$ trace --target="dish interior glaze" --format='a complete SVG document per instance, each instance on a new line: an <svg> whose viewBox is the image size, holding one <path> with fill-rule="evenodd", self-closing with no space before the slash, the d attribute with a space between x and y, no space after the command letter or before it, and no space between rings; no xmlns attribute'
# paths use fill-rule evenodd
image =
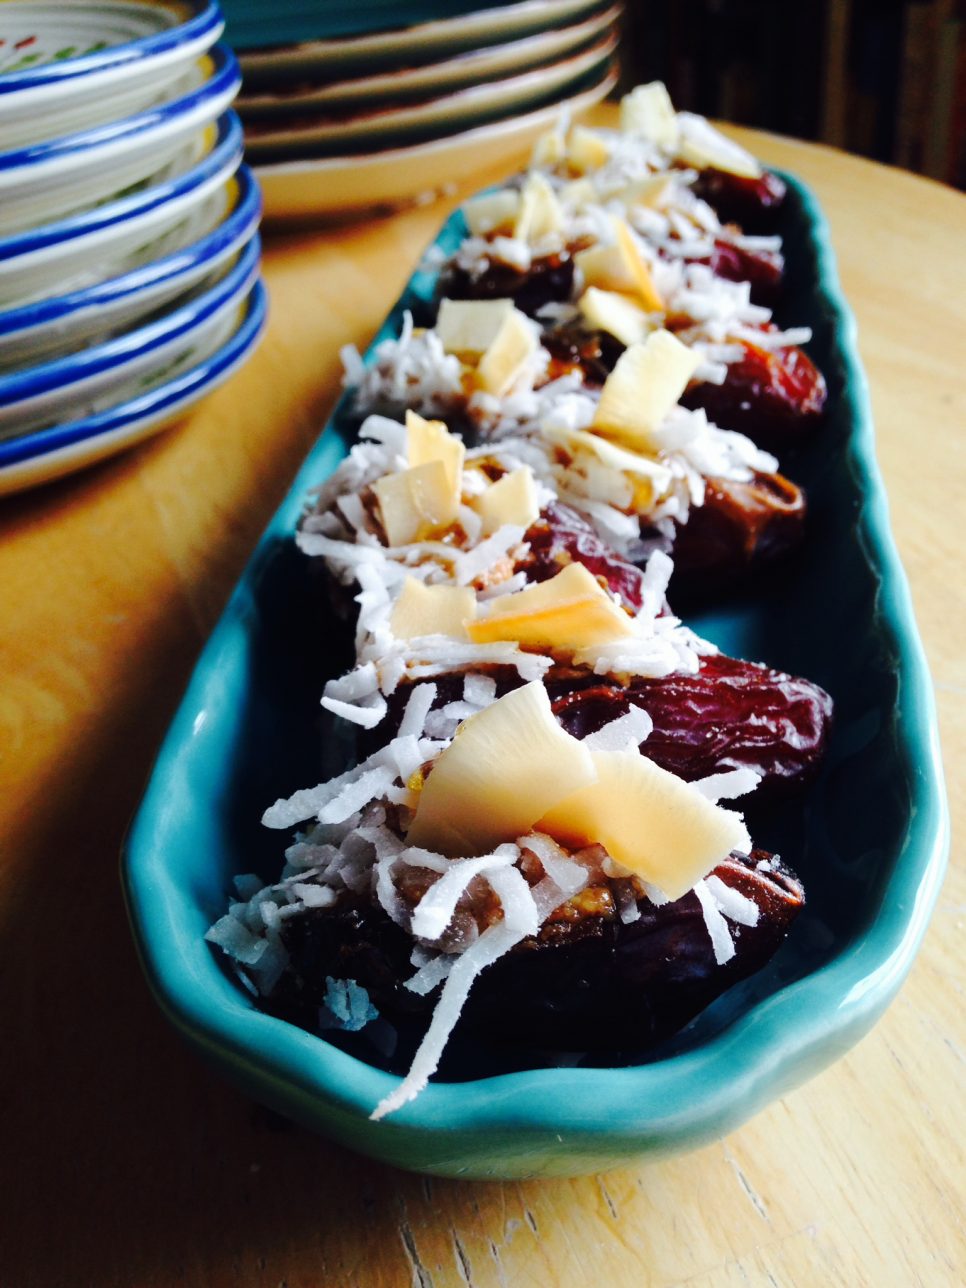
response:
<svg viewBox="0 0 966 1288"><path fill-rule="evenodd" d="M810 493L810 530L803 557L782 580L688 621L728 652L807 676L827 688L836 701L836 723L826 766L803 804L772 815L747 810L755 843L783 854L804 880L808 902L788 940L766 969L732 989L673 1039L645 1057L624 1052L610 1067L540 1067L521 1052L516 1069L502 1057L477 1053L386 1121L371 1123L367 1114L398 1080L330 1043L259 1011L202 936L224 909L233 875L256 870L265 880L277 878L287 835L260 826L262 808L338 767L339 739L322 726L319 699L325 679L352 661L327 649L318 573L291 540L306 494L333 470L351 443L353 423L344 398L260 543L202 657L164 744L125 848L123 874L132 922L148 978L163 1010L194 1046L259 1101L353 1148L396 1165L437 1174L503 1178L593 1172L639 1154L672 1152L717 1138L842 1054L874 1023L896 992L914 957L941 882L949 838L932 692L904 577L890 536L885 498L875 459L867 386L857 358L854 322L841 296L825 221L809 191L788 176L783 235L790 250L786 314L813 327L811 352L828 379L831 411L822 433L789 470ZM404 308L425 316L436 273L419 270L374 342L397 333ZM465 232L457 212L435 243L448 255Z"/></svg>

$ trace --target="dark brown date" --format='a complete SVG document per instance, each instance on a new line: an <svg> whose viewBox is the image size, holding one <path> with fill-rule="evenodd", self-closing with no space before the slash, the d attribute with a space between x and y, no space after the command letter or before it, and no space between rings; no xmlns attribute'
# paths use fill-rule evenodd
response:
<svg viewBox="0 0 966 1288"><path fill-rule="evenodd" d="M511 298L522 312L532 316L547 303L569 301L572 292L574 269L573 261L569 253L565 252L533 260L530 270L521 270L502 262L491 262L482 274L475 276L453 265L442 275L439 285L439 296L455 299L476 299Z"/></svg>
<svg viewBox="0 0 966 1288"><path fill-rule="evenodd" d="M729 365L727 378L722 385L694 384L682 395L681 403L688 408L703 408L711 421L722 427L745 434L760 447L780 455L807 437L821 422L827 395L825 379L802 349L793 347L770 350L745 342L743 358Z"/></svg>
<svg viewBox="0 0 966 1288"><path fill-rule="evenodd" d="M613 337L602 331L586 331L579 322L572 322L543 332L541 343L551 356L547 379L556 379L571 372L579 372L585 384L592 388L601 388L624 350L624 346Z"/></svg>
<svg viewBox="0 0 966 1288"><path fill-rule="evenodd" d="M580 740L626 713L632 705L645 709L655 725L639 751L664 769L690 782L739 765L754 769L762 778L755 797L785 795L811 778L825 752L832 720L832 701L827 693L813 682L760 665L716 654L701 658L698 674L677 673L660 678L598 676L587 670L564 666L553 667L544 680L558 722ZM361 754L370 754L396 734L411 690L405 681L389 700L389 712L376 731L361 736ZM464 671L456 671L434 678L437 689L434 710L462 697ZM493 677L499 697L523 684L514 667L477 668Z"/></svg>
<svg viewBox="0 0 966 1288"><path fill-rule="evenodd" d="M605 583L608 589L619 596L626 607L635 613L641 608L643 600L643 571L616 553L599 537L590 524L572 509L559 503L551 503L528 530L524 538L529 546L529 553L515 565L515 571L524 571L529 582L545 581L557 574L569 563L579 562Z"/></svg>
<svg viewBox="0 0 966 1288"><path fill-rule="evenodd" d="M794 874L776 862L761 872L756 866L772 857L757 849L748 859L734 854L715 869L714 875L759 906L759 919L754 927L730 925L736 952L728 963L717 964L697 896L692 893L662 907L641 900L639 920L624 925L615 914L583 917L571 923L548 923L534 940L527 940L481 975L470 995L461 1023L490 1037L557 1049L597 1051L620 1049L642 1051L678 1031L733 984L761 969L781 944L804 903L804 890Z"/></svg>
<svg viewBox="0 0 966 1288"><path fill-rule="evenodd" d="M717 239L710 257L692 262L709 264L715 274L727 280L738 282L748 281L751 287L750 298L754 303L771 308L775 307L781 296L785 260L779 252L762 250L752 251L741 248L728 241Z"/></svg>
<svg viewBox="0 0 966 1288"><path fill-rule="evenodd" d="M687 522L677 527L673 551L675 568L671 589L691 597L724 591L782 559L799 547L803 539L806 508L803 491L782 475L757 472L747 483L723 479L707 479L703 506L691 507Z"/></svg>
<svg viewBox="0 0 966 1288"><path fill-rule="evenodd" d="M832 702L827 692L812 682L764 666L718 654L702 657L697 674L677 673L657 679L633 677L623 684L610 677L564 675L552 672L546 682L557 721L573 736L582 739L626 713L632 705L643 708L651 716L654 728L639 751L676 776L692 782L719 772L727 766L747 766L763 776L757 795L799 786L813 774L824 754L831 726Z"/></svg>
<svg viewBox="0 0 966 1288"><path fill-rule="evenodd" d="M743 433L762 448L780 454L806 438L820 424L827 396L826 381L804 351L794 346L771 350L744 341L742 359L729 364L726 380L721 386L704 382L692 384L681 397L681 405L692 409L703 408L711 421L722 428ZM602 387L624 349L620 342L603 332L587 332L574 323L545 332L541 341L552 357L548 374L551 379L578 370L589 387Z"/></svg>
<svg viewBox="0 0 966 1288"><path fill-rule="evenodd" d="M698 899L693 893L660 907L642 898L638 920L625 925L616 913L615 901L609 897L609 885L576 896L573 915L557 916L488 969L476 980L453 1038L475 1034L491 1043L518 1042L560 1050L644 1050L680 1029L731 985L760 969L777 949L804 903L803 889L794 874L759 849L747 858L732 854L713 874L756 904L760 912L756 926L730 925L736 953L726 964L717 964ZM429 1016L438 993L419 998L402 985L411 974L412 939L375 904L355 895L330 910L311 911L286 921L282 933L291 965L268 1002L269 1009L304 1028L315 1030L328 978L352 979L364 987L383 1017L404 1027Z"/></svg>
<svg viewBox="0 0 966 1288"><path fill-rule="evenodd" d="M821 688L808 681L766 667L717 654L702 658L698 675L675 674L659 679L600 677L586 670L558 667L545 680L558 718L567 730L581 739L626 711L631 702L647 710L656 726L640 751L684 779L695 780L736 764L750 766L764 778L760 790L792 785L807 777L824 753L831 716L831 700ZM555 504L547 508L525 534L531 550L515 565L533 582L547 580L570 562L581 562L635 613L642 605L643 573L608 547L584 519L566 506ZM410 694L406 682L390 697L387 718L369 735L360 735L360 753L369 754L395 734ZM463 671L437 677L437 709L462 696ZM500 697L522 683L514 667L488 667Z"/></svg>
<svg viewBox="0 0 966 1288"><path fill-rule="evenodd" d="M777 231L781 210L787 191L785 183L777 175L767 171L757 178L748 178L709 167L699 173L692 190L712 207L722 223L738 224L746 233L767 234Z"/></svg>

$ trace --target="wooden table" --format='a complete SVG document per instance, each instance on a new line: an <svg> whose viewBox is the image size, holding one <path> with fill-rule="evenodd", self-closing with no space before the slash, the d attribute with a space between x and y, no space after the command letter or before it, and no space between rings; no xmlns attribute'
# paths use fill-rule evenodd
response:
<svg viewBox="0 0 966 1288"><path fill-rule="evenodd" d="M264 266L273 304L268 334L254 360L180 428L91 471L0 505L0 911L2 915L3 1123L0 1283L7 1285L211 1286L446 1285L689 1285L955 1285L966 1279L963 1226L966 1042L962 948L966 901L962 870L952 869L912 977L880 1026L844 1059L724 1141L678 1159L573 1181L474 1184L422 1179L383 1168L279 1122L222 1083L187 1052L151 1001L136 962L117 885L117 851L161 736L198 652L247 556L338 393L340 345L367 343L454 199L355 227L270 238ZM796 172L815 188L829 216L873 391L881 465L937 688L954 821L963 822L966 761L964 342L966 335L966 199L938 185L820 148L750 133L746 141L767 160Z"/></svg>

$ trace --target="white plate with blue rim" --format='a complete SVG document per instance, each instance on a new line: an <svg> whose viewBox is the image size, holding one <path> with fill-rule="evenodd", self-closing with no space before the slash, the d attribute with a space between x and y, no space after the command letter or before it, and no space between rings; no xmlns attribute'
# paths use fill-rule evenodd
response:
<svg viewBox="0 0 966 1288"><path fill-rule="evenodd" d="M160 99L217 40L224 26L215 0L173 4L132 3L127 0L62 0L52 3L33 0L8 0L0 6L0 147L9 150L137 113Z"/></svg>
<svg viewBox="0 0 966 1288"><path fill-rule="evenodd" d="M267 310L267 297L263 284L257 280L246 298L237 305L232 332L222 344L165 372L154 384L102 410L26 436L0 441L0 495L17 492L64 476L109 457L169 427L184 417L197 403L230 377L249 357L263 329Z"/></svg>
<svg viewBox="0 0 966 1288"><path fill-rule="evenodd" d="M0 440L46 428L66 420L97 413L150 385L170 365L223 341L230 332L230 320L237 303L246 296L258 273L260 244L256 234L228 272L213 285L207 285L172 310L100 344L35 366L0 375Z"/></svg>
<svg viewBox="0 0 966 1288"><path fill-rule="evenodd" d="M260 194L249 169L243 166L212 198L219 215L212 227L196 240L157 259L98 284L49 299L0 312L0 372L16 366L34 365L100 342L175 301L205 283L213 284L255 234L260 214Z"/></svg>
<svg viewBox="0 0 966 1288"><path fill-rule="evenodd" d="M242 160L242 125L231 111L189 138L161 178L96 208L0 239L0 307L9 308L87 286L132 269L162 254L171 234L192 219L212 194L223 188Z"/></svg>
<svg viewBox="0 0 966 1288"><path fill-rule="evenodd" d="M228 107L241 83L237 60L227 47L217 46L197 64L197 87L179 98L120 121L0 154L0 234L21 231L121 194L130 186L148 178L171 160L190 137L221 114Z"/></svg>

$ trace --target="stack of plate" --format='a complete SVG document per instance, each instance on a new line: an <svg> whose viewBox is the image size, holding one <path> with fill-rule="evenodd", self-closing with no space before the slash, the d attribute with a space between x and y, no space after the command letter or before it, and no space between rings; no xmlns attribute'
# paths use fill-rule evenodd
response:
<svg viewBox="0 0 966 1288"><path fill-rule="evenodd" d="M264 322L266 294L258 278L260 197L251 173L242 163L242 125L229 107L241 83L237 60L228 48L215 44L224 25L214 0L156 5L125 0L6 0L0 6L0 494L53 478L118 450L167 425L228 375L250 352Z"/></svg>
<svg viewBox="0 0 966 1288"><path fill-rule="evenodd" d="M229 39L240 54L245 83L237 104L245 127L246 150L263 188L266 217L295 219L394 204L422 197L522 150L550 125L564 104L577 113L602 98L614 84L620 0L489 0L486 10L458 0L412 0L404 8L393 0L366 0L350 5L290 0L223 0Z"/></svg>

